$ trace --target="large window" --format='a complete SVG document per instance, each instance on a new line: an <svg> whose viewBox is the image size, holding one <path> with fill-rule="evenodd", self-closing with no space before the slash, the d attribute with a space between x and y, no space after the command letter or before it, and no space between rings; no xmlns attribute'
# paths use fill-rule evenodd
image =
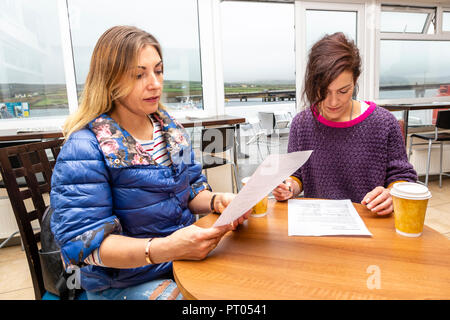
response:
<svg viewBox="0 0 450 320"><path fill-rule="evenodd" d="M203 109L202 84L200 61L197 3L197 0L152 1L142 0L114 1L104 0L69 0L68 3L78 92L82 90L88 71L92 51L100 35L109 28L116 25L133 25L149 32L156 37L161 44L162 48L164 64L164 88L162 102L171 110L184 110Z"/></svg>
<svg viewBox="0 0 450 320"><path fill-rule="evenodd" d="M296 93L295 82L295 62L294 41L295 37L294 20L294 3L243 2L239 1L223 1L220 5L222 38L223 65L225 100L226 113L246 116L248 119L257 117L258 111L289 110L294 110Z"/></svg>
<svg viewBox="0 0 450 320"><path fill-rule="evenodd" d="M209 115L225 113L253 118L261 111L297 111L305 107L299 102L308 52L313 43L325 34L341 31L356 41L363 59L363 72L359 80L359 98L372 99L381 103L402 103L448 101L450 80L450 61L447 57L450 47L450 6L427 2L387 1L332 0L328 1L279 0L243 1L215 0L131 0L127 1L89 0L0 0L0 121L3 128L46 126L50 119L61 123L68 114L77 108L77 97L82 91L88 70L93 47L101 34L114 25L134 25L152 33L162 44L165 67L165 84L162 101L177 115ZM418 111L409 114L423 124L429 122L431 111Z"/></svg>
<svg viewBox="0 0 450 320"><path fill-rule="evenodd" d="M446 52L450 52L450 41L390 40L383 40L380 44L380 89L379 98L384 99L407 98L434 97L440 96L444 93L439 92L442 86L450 83L450 60L446 58Z"/></svg>
<svg viewBox="0 0 450 320"><path fill-rule="evenodd" d="M2 127L6 127L7 121L40 118L50 119L54 117L63 116L69 113L62 55L60 31L58 20L57 0L28 1L24 0L1 0L0 5L0 122Z"/></svg>
<svg viewBox="0 0 450 320"><path fill-rule="evenodd" d="M450 37L444 33L445 29L445 11L443 16L442 31L437 22L439 18L439 10L435 7L426 8L420 7L382 6L380 30L379 57L379 69L378 98L393 101L411 103L415 101L420 102L433 101L442 97L450 96L449 88L450 80L450 62L447 58L447 52L450 52ZM432 125L432 110L418 110L410 113L409 121L410 125ZM396 117L401 117L400 113L395 113Z"/></svg>

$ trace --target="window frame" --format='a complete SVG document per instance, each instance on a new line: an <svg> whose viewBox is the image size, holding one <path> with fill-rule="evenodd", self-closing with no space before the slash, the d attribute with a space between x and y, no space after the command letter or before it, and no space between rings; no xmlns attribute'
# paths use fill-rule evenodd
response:
<svg viewBox="0 0 450 320"><path fill-rule="evenodd" d="M343 12L354 11L357 13L356 30L356 36L357 46L360 50L363 66L371 66L374 58L372 54L373 50L371 50L374 34L371 32L372 28L368 28L367 21L371 21L370 10L370 4L366 1L354 1L350 0L344 1L334 0L333 2L317 1L313 2L309 1L296 0L295 3L295 19L296 33L295 37L296 63L296 82L297 94L296 98L297 102L296 106L297 112L301 111L307 107L301 105L301 97L308 56L306 45L306 10L312 10L335 11L345 11ZM373 93L370 87L372 82L371 75L373 72L370 67L366 70L364 67L358 81L359 89L357 96L358 98L373 99Z"/></svg>
<svg viewBox="0 0 450 320"><path fill-rule="evenodd" d="M201 117L224 113L224 108L223 93L220 97L220 91L223 90L223 84L216 79L223 73L220 61L220 50L215 49L220 42L220 38L214 35L221 34L216 31L220 26L219 22L215 18L220 16L217 12L220 0L197 0L197 6L199 30L199 47L201 75L203 98L203 110L173 111L170 113L177 118L181 118L188 115ZM73 114L78 108L79 103L78 98L74 60L68 5L67 0L56 0L58 11L58 17L60 29L65 80L68 102L69 114ZM3 129L13 129L43 127L48 127L49 123L48 118L31 118L29 119L2 119L1 124ZM52 127L57 126L62 126L67 118L67 116L59 116L57 117L52 117Z"/></svg>
<svg viewBox="0 0 450 320"><path fill-rule="evenodd" d="M223 91L219 92L218 96L221 100L221 104L223 107L223 113L219 114L225 114L227 108L230 108L225 106L225 90L224 90L225 84L223 72L222 47L223 40L219 37L217 50L220 51L220 60L217 61L220 65L222 72L221 77L217 80L221 82L216 85L222 89ZM219 3L224 2L238 2L261 3L268 3L289 4L293 5L294 15L294 43L296 40L296 33L295 22L296 24L295 15L295 0L211 0ZM217 11L218 15L214 19L219 22L220 27L222 25L221 20L222 14L221 16L220 5L219 7L219 11ZM263 111L267 110L263 104L261 105L254 105L254 110ZM294 72L297 74L297 57L295 51L295 42L294 44L294 58L295 68ZM298 95L297 79L295 79L296 89L296 95ZM297 108L297 104L295 100L293 103L294 105L295 103L294 110ZM218 31L222 31L219 28ZM222 32L219 33L222 34ZM249 119L246 120L249 121Z"/></svg>
<svg viewBox="0 0 450 320"><path fill-rule="evenodd" d="M376 40L377 44L375 68L374 76L376 80L375 85L376 102L382 104L401 104L424 103L428 103L445 101L449 101L449 97L434 97L412 98L384 99L379 98L380 57L381 41L385 40L414 41L450 41L450 32L442 32L442 23L444 6L440 4L433 4L416 1L395 1L377 1L377 16L381 17L382 8L382 5L398 5L399 9L403 7L430 8L436 11L436 17L435 34L429 34L386 32L381 32L380 27L381 19L378 19ZM408 3L408 5L402 4L403 3Z"/></svg>
<svg viewBox="0 0 450 320"><path fill-rule="evenodd" d="M66 0L56 0L58 15L57 19L58 19L60 27L60 36L64 69L65 80L68 103L69 113L70 114L77 108L78 104L76 92L75 71L73 67L73 56L71 52L72 48L70 37L69 20ZM44 117L40 118L16 119L2 119L0 122L2 129L15 129L43 127L56 126L62 126L68 116L56 116L51 119L52 123L49 125L49 119Z"/></svg>
<svg viewBox="0 0 450 320"><path fill-rule="evenodd" d="M294 3L295 49L296 94L297 102L300 101L307 58L306 45L306 10L357 11L357 44L362 56L363 69L359 81L359 97L381 103L427 103L437 101L449 101L448 97L386 99L379 99L379 87L380 45L382 40L411 40L434 41L450 41L450 31L442 31L443 12L450 12L450 6L446 4L433 4L425 1L405 0L321 0L313 1L297 0L231 0L238 1ZM176 111L172 112L175 117L196 116L202 117L225 114L223 71L221 28L220 2L228 0L197 0L201 78L203 93L203 110ZM436 8L436 19L435 34L380 32L381 15L382 5L392 5L428 8ZM69 16L66 0L56 0L58 8L58 18L60 22L64 69L69 110L70 115L78 109L78 101ZM17 129L27 127L43 127L48 126L48 118L31 118L29 119L9 119L0 121L4 129ZM63 124L67 116L52 117L52 126ZM296 110L301 112L301 104L296 102Z"/></svg>
<svg viewBox="0 0 450 320"><path fill-rule="evenodd" d="M436 17L437 13L435 8L431 7L408 6L404 6L382 3L381 8L380 16L382 12L390 12L413 13L421 13L432 14ZM433 16L428 16L423 27L422 32L406 32L400 34L415 34L413 35L422 34L428 34L425 32L429 26L432 21ZM383 32L379 31L384 34L398 33L400 32ZM381 30L381 24L380 27Z"/></svg>
<svg viewBox="0 0 450 320"><path fill-rule="evenodd" d="M450 30L444 30L442 29L443 21L443 17L444 13L449 13L450 15L450 6L447 7L443 6L442 9L442 13L441 26L441 30L443 34L450 34Z"/></svg>

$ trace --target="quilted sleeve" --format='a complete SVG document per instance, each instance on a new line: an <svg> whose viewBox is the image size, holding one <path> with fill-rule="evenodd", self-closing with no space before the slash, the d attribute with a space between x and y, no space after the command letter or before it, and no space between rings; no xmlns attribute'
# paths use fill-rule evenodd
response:
<svg viewBox="0 0 450 320"><path fill-rule="evenodd" d="M51 228L57 243L61 247L61 252L65 265L82 265L84 260L96 249L100 247L101 243L111 233L121 233L121 226L117 217L112 214L112 194L109 182L109 174L102 153L94 136L85 133L80 135L75 134L65 143L58 157L52 176L52 188L50 196L51 205L54 210L51 221Z"/></svg>

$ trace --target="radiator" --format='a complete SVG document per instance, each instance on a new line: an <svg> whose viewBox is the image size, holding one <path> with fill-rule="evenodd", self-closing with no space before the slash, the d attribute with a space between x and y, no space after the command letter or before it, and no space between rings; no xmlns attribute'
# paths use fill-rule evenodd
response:
<svg viewBox="0 0 450 320"><path fill-rule="evenodd" d="M426 175L426 168L428 153L428 146L424 146L413 146L412 153L410 158L410 162L419 175ZM440 166L440 144L436 144L432 146L430 165L430 169L429 174L439 174ZM450 172L450 144L444 144L443 149L443 172ZM414 142L418 142L416 138Z"/></svg>

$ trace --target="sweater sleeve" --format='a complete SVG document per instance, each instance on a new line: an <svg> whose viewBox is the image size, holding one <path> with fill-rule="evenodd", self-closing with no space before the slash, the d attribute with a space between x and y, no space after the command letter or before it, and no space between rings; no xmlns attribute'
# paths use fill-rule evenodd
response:
<svg viewBox="0 0 450 320"><path fill-rule="evenodd" d="M73 265L82 265L84 260L96 249L100 247L103 240L111 233L121 233L121 226L117 217L112 214L112 194L109 182L109 176L103 156L95 139L88 137L77 138L72 136L64 145L58 157L52 176L52 188L50 196L51 205L54 210L51 221L51 228L57 242L61 249L61 253L66 266Z"/></svg>
<svg viewBox="0 0 450 320"><path fill-rule="evenodd" d="M408 161L402 133L401 134L401 129L396 119L392 115L392 119L390 122L390 128L388 140L387 153L387 165L385 183L384 187L388 187L392 183L398 181L402 181L417 182L417 174L413 167Z"/></svg>

